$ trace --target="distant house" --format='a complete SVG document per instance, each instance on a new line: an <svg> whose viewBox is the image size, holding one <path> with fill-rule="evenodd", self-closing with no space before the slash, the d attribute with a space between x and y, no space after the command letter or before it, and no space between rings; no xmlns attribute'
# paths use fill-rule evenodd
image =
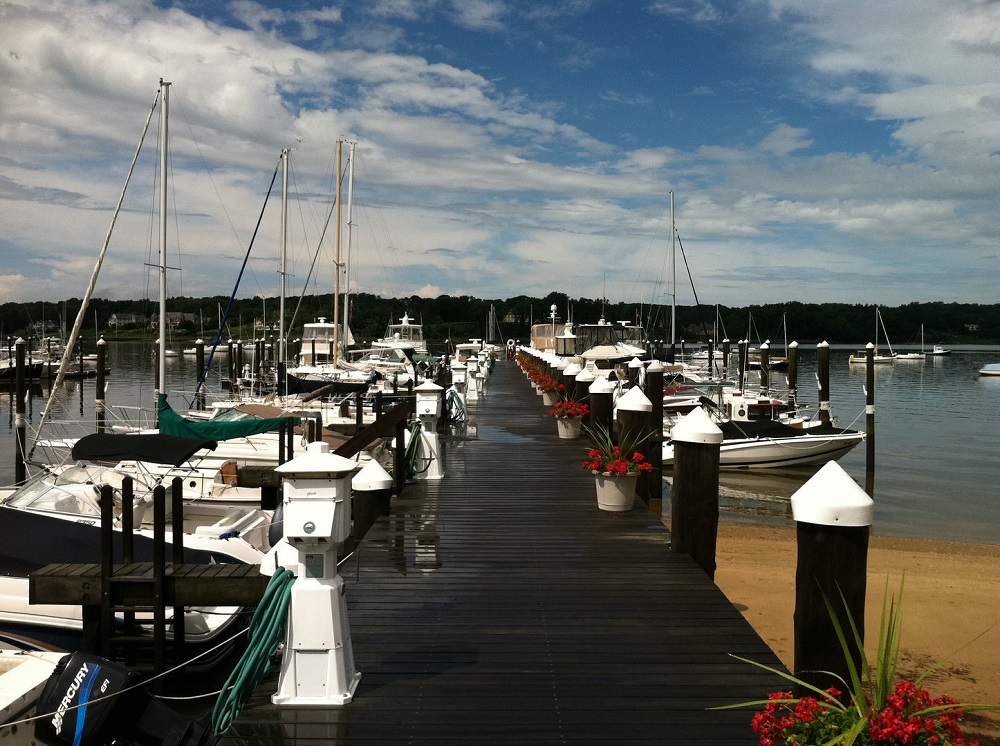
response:
<svg viewBox="0 0 1000 746"><path fill-rule="evenodd" d="M168 328L177 328L182 324L187 322L194 323L196 320L196 315L193 313L175 312L166 312L166 319ZM155 314L150 317L150 327L156 329L159 327L159 314Z"/></svg>
<svg viewBox="0 0 1000 746"><path fill-rule="evenodd" d="M134 327L143 325L145 317L139 314L127 313L114 313L109 317L108 326L117 329L130 326Z"/></svg>

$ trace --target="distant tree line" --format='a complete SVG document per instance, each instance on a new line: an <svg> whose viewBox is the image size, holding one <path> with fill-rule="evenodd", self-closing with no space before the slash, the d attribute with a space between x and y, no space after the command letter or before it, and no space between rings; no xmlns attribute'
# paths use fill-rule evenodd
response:
<svg viewBox="0 0 1000 746"><path fill-rule="evenodd" d="M347 312L352 332L359 345L382 336L389 323L397 322L405 314L422 325L432 350L443 349L447 340L458 342L473 338L528 341L531 323L564 322L594 323L598 320L640 322L653 340L669 340L670 308L551 294L543 298L520 296L504 299L482 299L464 296L389 298L363 293L350 297ZM875 340L875 305L789 302L741 307L677 306L675 339L694 344L713 339L811 343L820 342L862 344ZM895 345L919 344L921 324L927 344L1000 344L1000 305L932 302L879 308L890 341ZM153 321L159 310L151 300L119 301L92 299L81 330L85 345L92 345L100 335L109 341L144 338L157 334ZM2 338L61 336L71 328L82 304L80 298L59 302L6 303L0 306L0 334ZM210 344L218 332L220 311L225 313L229 300L221 296L204 298L176 297L168 300L168 308L184 318L171 331L174 339L186 343L201 336ZM220 339L248 340L274 331L279 311L278 299L257 297L233 301ZM333 294L286 301L286 321L291 324L289 340L301 335L302 324L319 318L334 319ZM131 323L112 325L112 320L128 319ZM882 329L877 340L884 344Z"/></svg>

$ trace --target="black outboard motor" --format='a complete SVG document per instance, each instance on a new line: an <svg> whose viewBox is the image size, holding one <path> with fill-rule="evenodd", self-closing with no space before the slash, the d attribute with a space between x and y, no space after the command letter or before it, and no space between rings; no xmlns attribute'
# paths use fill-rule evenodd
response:
<svg viewBox="0 0 1000 746"><path fill-rule="evenodd" d="M37 701L36 711L41 717L35 721L35 737L39 742L52 746L99 746L111 743L174 746L196 746L210 742L210 729L207 723L192 721L152 698L142 686L143 676L137 672L95 655L78 652L66 656L58 663Z"/></svg>

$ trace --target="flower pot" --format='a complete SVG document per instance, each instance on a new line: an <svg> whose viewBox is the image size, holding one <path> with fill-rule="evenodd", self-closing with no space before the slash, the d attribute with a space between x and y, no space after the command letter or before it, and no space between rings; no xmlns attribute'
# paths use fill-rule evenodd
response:
<svg viewBox="0 0 1000 746"><path fill-rule="evenodd" d="M551 406L555 404L559 401L559 397L558 393L553 391L554 392L542 392L543 402L546 406Z"/></svg>
<svg viewBox="0 0 1000 746"><path fill-rule="evenodd" d="M556 420L558 434L560 439L575 439L579 437L581 432L582 420L578 417L557 417Z"/></svg>
<svg viewBox="0 0 1000 746"><path fill-rule="evenodd" d="M638 473L629 473L622 475L606 473L595 473L595 481L597 494L598 506L602 510L618 512L632 510L636 491Z"/></svg>

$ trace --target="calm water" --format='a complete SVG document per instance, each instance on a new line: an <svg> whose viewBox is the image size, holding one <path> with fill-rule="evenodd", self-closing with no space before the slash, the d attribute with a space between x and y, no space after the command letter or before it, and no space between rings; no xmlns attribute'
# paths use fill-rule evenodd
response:
<svg viewBox="0 0 1000 746"><path fill-rule="evenodd" d="M1000 362L1000 348L955 349L951 356L876 366L876 419L875 534L1000 544L1000 442L995 435L994 420L1000 413L1000 379L979 378L975 373L984 362ZM722 474L723 509L744 520L792 523L788 498L812 472L776 470L772 472ZM108 344L111 372L107 379L106 402L131 417L136 413L129 407L152 406L152 353L138 344ZM856 347L842 346L831 350L830 391L834 415L841 426L864 429L865 366L848 366L847 357ZM96 380L70 381L53 418L92 422ZM193 394L196 375L194 358L167 359L167 386L174 408L183 409ZM0 394L0 485L13 482L14 425L12 393ZM816 402L814 347L802 347L798 391L803 402ZM864 486L866 449L863 443L838 463ZM38 425L45 401L40 390L26 403L31 428ZM226 357L216 358L208 383L209 391L218 391Z"/></svg>

